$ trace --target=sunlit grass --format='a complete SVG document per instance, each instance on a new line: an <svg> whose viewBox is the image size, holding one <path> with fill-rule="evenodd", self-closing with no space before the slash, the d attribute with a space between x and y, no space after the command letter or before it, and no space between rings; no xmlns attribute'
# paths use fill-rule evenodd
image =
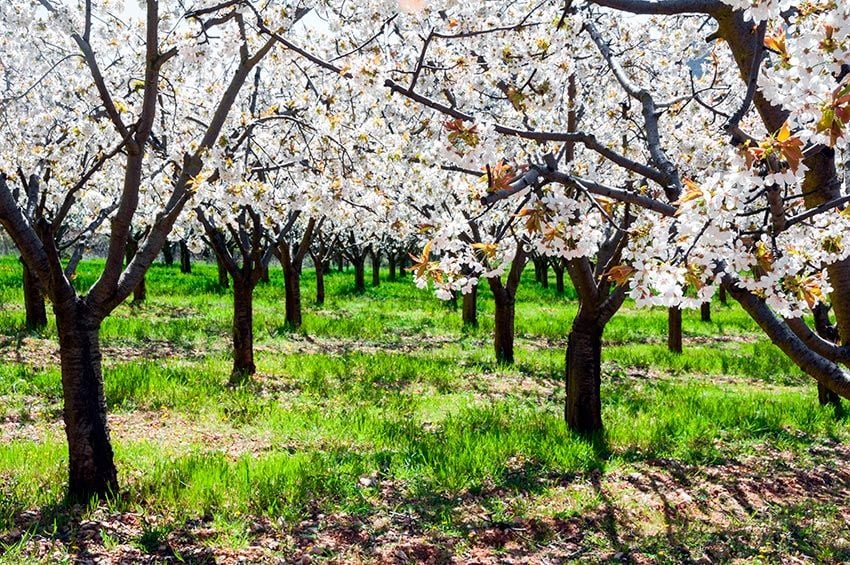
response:
<svg viewBox="0 0 850 565"><path fill-rule="evenodd" d="M123 305L103 323L103 345L141 351L152 342L166 342L174 353L149 359L108 357L104 374L107 403L113 418L162 420L167 433L146 438L143 432L115 436L116 460L124 492L110 503L115 510L142 510L162 517L133 542L140 549L159 542L177 523L204 518L218 530L220 544L243 545L249 516L263 516L289 526L314 511L368 515L388 488L398 503L451 532L451 507L458 496L504 489L545 495L542 478L608 473L642 461L669 459L690 465L707 465L757 451L766 444L795 453L802 463L813 438L850 439L847 419L819 405L810 383L736 306L713 305L712 323L700 323L698 313L685 314L686 353L673 355L665 348L666 311L638 310L628 303L606 328L603 356L604 434L590 440L570 433L563 422L564 346L576 308L570 288L564 297L535 285L530 269L524 277L517 304L517 362L512 368L495 364L491 350L492 302L487 288L480 291L480 328L462 329L459 312L404 279L354 294L352 272L328 274L326 305L313 304L314 273L308 269L303 277L304 327L294 334L283 326L281 277L278 268L257 288L255 322L258 376L243 387L228 387L231 291L216 287L214 265L196 263L190 276L157 264L148 275L148 303L138 306ZM38 438L0 442L0 530L9 528L22 510L62 508L67 456L61 425L61 385L58 367L38 367L0 362L0 418L35 429ZM18 260L0 258L0 316L8 348L24 337ZM75 283L81 289L95 281L101 262L84 262ZM51 324L39 337L55 340L55 327ZM720 342L700 338L723 335Z"/></svg>

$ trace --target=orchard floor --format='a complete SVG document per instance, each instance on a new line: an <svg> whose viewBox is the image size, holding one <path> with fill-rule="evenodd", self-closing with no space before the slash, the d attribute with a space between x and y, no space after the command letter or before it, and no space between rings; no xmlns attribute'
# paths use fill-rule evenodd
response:
<svg viewBox="0 0 850 565"><path fill-rule="evenodd" d="M665 351L666 312L624 307L606 330L603 367L604 434L590 441L567 433L562 420L565 337L576 308L570 288L563 297L535 283L529 268L519 293L515 366L495 365L488 340L492 325L490 295L481 289L479 329L463 330L458 312L406 281L383 283L355 296L351 272L330 275L325 307L312 305L313 273L303 275L304 329L290 333L282 321L282 285L279 271L256 291L255 334L259 374L244 387L228 387L230 294L216 286L214 266L197 264L190 276L160 265L151 270L146 304L120 307L104 324L105 387L122 492L108 503L74 506L64 502L65 454L55 326L35 335L23 333L19 264L7 256L0 264L0 562L162 563L315 562L439 563L682 562L836 562L850 560L850 419L839 410L818 407L813 382L799 373L736 306L713 305L712 323L686 312L684 355ZM98 272L95 262L83 264L75 284L89 286Z"/></svg>

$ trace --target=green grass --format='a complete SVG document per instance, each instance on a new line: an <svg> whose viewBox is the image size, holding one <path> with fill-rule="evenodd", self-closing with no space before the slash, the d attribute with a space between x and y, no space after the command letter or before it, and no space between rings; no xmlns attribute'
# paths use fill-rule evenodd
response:
<svg viewBox="0 0 850 565"><path fill-rule="evenodd" d="M281 274L273 268L270 283L259 285L254 303L258 377L242 387L228 387L231 295L215 286L215 266L195 263L191 276L157 264L148 275L149 302L136 308L124 304L102 325L103 344L132 352L165 341L174 353L153 358L108 358L104 375L108 408L118 422L115 449L123 492L110 506L113 511L139 511L158 518L145 526L131 545L150 552L168 540L171 530L196 519L215 524L220 544L245 545L251 520L261 516L290 529L316 512L370 517L391 498L395 509L416 511L424 525L451 535L464 535L455 512L463 497L478 496L498 512L509 512L494 502L499 491L545 497L554 481L624 472L640 463L663 460L701 467L751 455L767 446L792 453L805 466L813 440L848 440L848 419L818 405L812 385L737 307L715 305L711 324L698 321L698 313L685 314L685 336L726 336L721 342L686 343L685 355L670 354L663 343L667 312L637 310L628 302L605 331L603 393L604 435L589 440L569 433L563 424L563 348L576 307L571 289L563 297L534 283L529 269L523 279L517 306L517 363L510 368L495 364L490 348L492 305L487 289L480 290L480 328L462 329L459 313L407 281L385 282L361 295L353 294L353 273L331 273L327 280L327 303L321 308L311 303L314 275L309 269L303 277L304 327L295 334L283 328ZM40 533L62 520L66 454L60 426L61 392L59 368L0 363L0 418L37 431L38 439L0 440L0 531L11 529L22 511L41 508ZM0 319L10 349L23 337L19 264L9 257L0 259ZM84 262L75 283L81 289L95 281L101 262ZM599 506L599 494L582 497L581 508ZM831 556L822 538L808 554ZM22 548L9 546L6 555L23 559ZM39 337L56 339L52 324Z"/></svg>

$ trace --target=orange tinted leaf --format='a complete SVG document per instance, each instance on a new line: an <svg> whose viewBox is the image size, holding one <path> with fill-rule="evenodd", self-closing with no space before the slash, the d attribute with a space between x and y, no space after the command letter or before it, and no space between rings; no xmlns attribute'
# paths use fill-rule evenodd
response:
<svg viewBox="0 0 850 565"><path fill-rule="evenodd" d="M608 272L604 273L607 278L612 281L618 286L624 285L632 276L637 271L634 268L626 265L619 265L611 268Z"/></svg>

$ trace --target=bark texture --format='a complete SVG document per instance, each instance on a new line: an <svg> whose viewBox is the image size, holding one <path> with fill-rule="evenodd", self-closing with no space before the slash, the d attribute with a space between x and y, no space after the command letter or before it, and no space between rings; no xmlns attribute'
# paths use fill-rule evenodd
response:
<svg viewBox="0 0 850 565"><path fill-rule="evenodd" d="M27 265L25 261L21 258L21 262L23 269L23 287L25 310L25 326L28 331L38 331L47 326L47 317L45 301L41 285L37 278Z"/></svg>
<svg viewBox="0 0 850 565"><path fill-rule="evenodd" d="M596 323L577 319L569 335L566 356L566 371L567 375L565 417L569 429L582 434L587 434L602 429L601 404L601 344L602 332Z"/></svg>
<svg viewBox="0 0 850 565"><path fill-rule="evenodd" d="M253 349L253 286L250 280L246 280L241 276L235 276L233 283L234 299L233 322L233 346L234 352L233 367L230 380L232 384L242 384L256 372Z"/></svg>
<svg viewBox="0 0 850 565"><path fill-rule="evenodd" d="M469 327L478 327L477 306L477 299L478 287L476 284L469 293L463 295L462 317L463 325Z"/></svg>
<svg viewBox="0 0 850 565"><path fill-rule="evenodd" d="M301 271L300 267L295 266L288 259L283 267L283 272L285 292L285 320L288 327L295 329L299 328L302 324L302 312L300 282ZM288 250L285 255L289 255Z"/></svg>
<svg viewBox="0 0 850 565"><path fill-rule="evenodd" d="M69 453L69 495L74 499L85 500L93 496L104 497L117 492L118 484L107 423L106 409L101 368L101 354L99 344L99 322L80 299L73 298L54 307L59 335L64 403L63 414Z"/></svg>
<svg viewBox="0 0 850 565"><path fill-rule="evenodd" d="M497 362L508 364L514 363L514 334L515 312L515 301L513 296L507 296L507 293L499 293L503 295L495 299L494 338L494 351Z"/></svg>
<svg viewBox="0 0 850 565"><path fill-rule="evenodd" d="M668 348L671 352L682 353L682 310L677 307L672 307L668 309Z"/></svg>
<svg viewBox="0 0 850 565"><path fill-rule="evenodd" d="M351 260L354 267L355 283L355 287L354 289L356 293L364 293L366 289L365 280L365 257L363 258L358 257Z"/></svg>
<svg viewBox="0 0 850 565"><path fill-rule="evenodd" d="M219 287L224 289L229 287L229 283L228 272L226 267L224 263L218 256L216 253L217 271L217 282Z"/></svg>

